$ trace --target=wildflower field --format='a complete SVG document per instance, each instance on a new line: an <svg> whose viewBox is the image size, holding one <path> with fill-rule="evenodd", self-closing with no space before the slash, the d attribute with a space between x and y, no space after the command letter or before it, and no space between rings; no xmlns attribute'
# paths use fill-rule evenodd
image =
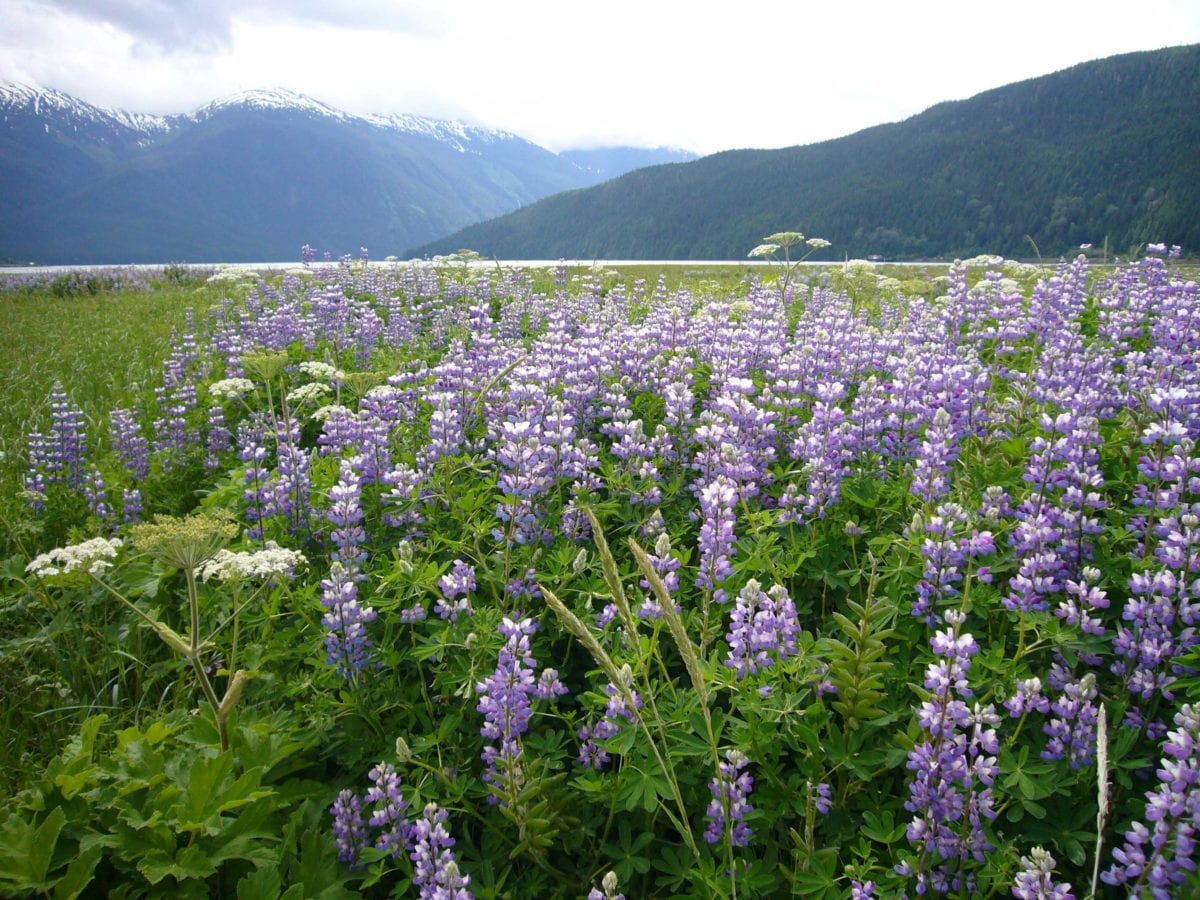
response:
<svg viewBox="0 0 1200 900"><path fill-rule="evenodd" d="M1186 897L1200 895L1194 850L1200 811L1200 287L1165 246L1139 258L1100 267L1083 257L1037 268L986 256L945 267L882 271L865 262L802 270L792 265L674 274L420 264L369 266L349 259L262 279L172 271L156 278L0 284L7 403L0 429L0 693L0 896L573 898L712 897Z"/></svg>

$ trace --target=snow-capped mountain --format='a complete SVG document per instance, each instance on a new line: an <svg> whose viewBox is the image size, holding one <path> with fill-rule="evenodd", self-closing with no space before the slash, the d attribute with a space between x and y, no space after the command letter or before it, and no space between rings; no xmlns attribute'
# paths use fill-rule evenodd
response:
<svg viewBox="0 0 1200 900"><path fill-rule="evenodd" d="M78 262L291 259L304 242L336 254L368 246L376 258L424 243L470 223L508 212L554 192L591 185L621 172L568 154L555 154L512 133L408 114L354 116L310 97L283 89L246 91L214 101L188 113L158 116L102 108L55 90L5 83L0 91L0 261ZM651 151L612 148L613 159L646 165L680 158Z"/></svg>
<svg viewBox="0 0 1200 900"><path fill-rule="evenodd" d="M255 89L243 91L213 101L201 107L188 116L195 121L202 121L227 110L238 109L285 111L292 113L300 113L342 121L348 121L353 117L322 102L302 94L284 89Z"/></svg>
<svg viewBox="0 0 1200 900"><path fill-rule="evenodd" d="M92 133L97 140L116 137L127 140L143 140L154 137L170 129L170 119L163 117L98 107L59 91L9 83L0 85L0 125L7 127L18 117L25 117L27 121L34 122L47 133L54 129L77 135L82 131Z"/></svg>

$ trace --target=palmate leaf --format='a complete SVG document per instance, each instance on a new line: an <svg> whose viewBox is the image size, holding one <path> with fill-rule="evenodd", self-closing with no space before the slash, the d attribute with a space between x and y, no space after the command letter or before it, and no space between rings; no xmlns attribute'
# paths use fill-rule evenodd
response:
<svg viewBox="0 0 1200 900"><path fill-rule="evenodd" d="M53 896L55 900L75 900L91 882L97 865L102 855L102 847L94 846L73 859L66 872L56 883Z"/></svg>
<svg viewBox="0 0 1200 900"><path fill-rule="evenodd" d="M47 875L59 835L67 819L61 807L55 807L42 823L37 827L16 814L10 815L0 827L0 882L7 881L19 890L48 891Z"/></svg>
<svg viewBox="0 0 1200 900"><path fill-rule="evenodd" d="M182 849L173 857L165 853L155 853L147 856L139 862L137 868L151 885L157 884L169 876L180 882L192 879L204 879L217 872L217 867L198 846L193 845Z"/></svg>
<svg viewBox="0 0 1200 900"><path fill-rule="evenodd" d="M272 790L259 788L262 770L257 768L244 772L237 780L232 779L233 758L231 753L223 753L211 758L199 757L188 772L186 792L173 810L177 816L177 827L182 831L215 834L219 828L214 821L220 815L272 795Z"/></svg>

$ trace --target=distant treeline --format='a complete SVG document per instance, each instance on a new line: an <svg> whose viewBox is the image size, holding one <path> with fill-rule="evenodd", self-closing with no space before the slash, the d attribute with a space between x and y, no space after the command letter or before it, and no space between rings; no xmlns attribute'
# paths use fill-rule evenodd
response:
<svg viewBox="0 0 1200 900"><path fill-rule="evenodd" d="M825 258L877 255L898 259L968 256L985 251L1017 256L1066 254L1088 242L1122 256L1146 242L1167 241L1195 250L1200 244L1200 44L1112 57L982 93L968 100L942 103L903 122L877 126L839 139L787 149L727 151L692 162L641 169L596 187L559 194L501 218L475 225L413 251L418 255L450 252L463 246L503 258L635 258L740 259L767 233L793 227L834 242Z"/></svg>

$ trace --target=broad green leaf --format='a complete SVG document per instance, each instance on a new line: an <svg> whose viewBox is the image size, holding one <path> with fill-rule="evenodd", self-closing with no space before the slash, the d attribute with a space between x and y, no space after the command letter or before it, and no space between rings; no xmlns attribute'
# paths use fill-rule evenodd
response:
<svg viewBox="0 0 1200 900"><path fill-rule="evenodd" d="M280 896L282 887L282 880L277 868L265 866L242 878L237 885L237 894L238 900L263 900Z"/></svg>
<svg viewBox="0 0 1200 900"><path fill-rule="evenodd" d="M64 875L58 880L53 894L54 900L75 900L92 881L94 871L102 855L102 847L94 846L77 856L69 865Z"/></svg>
<svg viewBox="0 0 1200 900"><path fill-rule="evenodd" d="M157 884L167 877L171 877L181 883L191 879L204 879L215 873L217 869L198 846L193 845L182 850L174 857L164 853L154 853L139 861L137 868L152 885Z"/></svg>
<svg viewBox="0 0 1200 900"><path fill-rule="evenodd" d="M45 884L51 861L61 831L66 821L66 817L61 807L56 806L32 835L32 840L26 851L28 858L28 867L32 882L37 885Z"/></svg>

